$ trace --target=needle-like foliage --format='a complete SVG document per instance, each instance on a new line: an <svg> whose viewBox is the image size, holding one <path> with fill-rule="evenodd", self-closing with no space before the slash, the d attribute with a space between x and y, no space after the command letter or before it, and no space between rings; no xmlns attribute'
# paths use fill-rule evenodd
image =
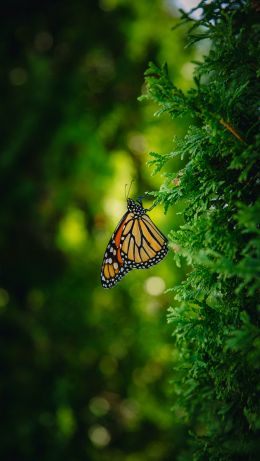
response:
<svg viewBox="0 0 260 461"><path fill-rule="evenodd" d="M260 425L259 406L260 339L258 325L260 259L260 204L258 191L260 183L258 161L260 136L258 131L259 111L259 86L257 78L260 36L257 1L202 1L199 6L201 13L200 20L195 20L183 11L182 20L190 25L189 40L191 44L206 38L211 41L210 50L202 62L196 65L193 88L185 94L173 84L168 75L167 66L160 68L151 63L146 73L147 92L145 96L155 101L159 106L158 114L167 112L172 118L187 116L189 126L183 138L175 140L173 151L167 155L152 153L151 163L156 171L167 168L166 179L156 199L165 205L165 209L179 202L184 203L184 224L170 235L175 259L178 266L186 261L190 267L186 280L175 289L175 303L168 313L178 351L173 382L177 404L174 409L184 416L191 429L191 452L182 454L181 460L243 461L260 459L258 439ZM185 165L181 170L172 172L174 157L185 159Z"/></svg>

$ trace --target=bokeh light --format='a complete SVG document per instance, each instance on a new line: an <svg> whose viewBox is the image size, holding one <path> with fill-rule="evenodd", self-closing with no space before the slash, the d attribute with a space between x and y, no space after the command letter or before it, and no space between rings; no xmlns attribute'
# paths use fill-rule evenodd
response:
<svg viewBox="0 0 260 461"><path fill-rule="evenodd" d="M160 277L156 276L152 276L147 279L145 283L145 288L148 294L149 294L153 296L157 296L163 293L166 287L164 280Z"/></svg>
<svg viewBox="0 0 260 461"><path fill-rule="evenodd" d="M98 447L98 448L102 448L109 444L111 439L111 437L107 429L103 426L99 425L94 425L96 426L92 426L89 430L89 437L92 443Z"/></svg>
<svg viewBox="0 0 260 461"><path fill-rule="evenodd" d="M133 270L112 289L103 289L100 282L100 269L105 248L118 222L126 210L126 195L135 198L160 188L162 175L152 176L149 151L171 152L174 138L186 130L185 121L153 116L159 108L152 102L139 102L138 97L146 91L144 72L151 60L161 64L168 60L169 71L175 83L185 91L190 87L192 68L188 62L198 57L196 48L186 49L185 27L171 31L177 20L177 10L163 0L154 1L152 9L150 0L101 0L93 3L82 0L58 2L46 0L43 7L32 1L25 7L17 0L3 7L1 33L2 82L1 155L0 167L1 181L1 283L0 294L1 364L3 371L0 380L3 426L0 436L0 458L4 460L34 461L38 459L72 461L136 461L176 459L185 443L185 429L171 409L170 382L174 373L172 367L173 345L165 314L173 299L166 289L182 280L185 271L175 267L170 250L164 261L146 270ZM164 235L181 224L180 209L172 209L166 216L160 204L149 213ZM143 198L144 206L148 208L153 202L152 196ZM172 167L179 168L177 159Z"/></svg>

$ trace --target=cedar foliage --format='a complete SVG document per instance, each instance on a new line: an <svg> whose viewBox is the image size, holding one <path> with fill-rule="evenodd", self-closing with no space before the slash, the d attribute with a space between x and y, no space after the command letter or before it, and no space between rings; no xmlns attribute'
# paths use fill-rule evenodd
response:
<svg viewBox="0 0 260 461"><path fill-rule="evenodd" d="M172 118L188 116L189 128L183 138L175 139L174 150L166 155L151 153L155 172L168 165L165 182L156 196L158 201L164 204L165 209L179 202L184 204L183 218L184 224L170 235L175 260L178 265L188 262L191 268L182 284L174 288L176 302L168 313L178 351L173 382L177 403L175 409L183 414L191 429L190 452L182 455L180 460L253 460L258 458L260 450L257 439L260 423L258 408L260 342L258 313L259 299L260 245L259 234L260 204L258 196L259 172L257 163L259 143L258 125L257 76L257 58L259 54L259 31L256 2L241 1L201 1L198 7L202 9L201 18L196 21L182 11L182 21L189 24L189 44L208 38L211 42L210 50L201 63L196 63L193 88L185 94L173 84L169 77L166 65L160 68L151 63L146 73L147 94L140 99L149 98L157 102L160 108L157 114L168 113ZM184 160L182 169L173 172L171 159L177 157Z"/></svg>

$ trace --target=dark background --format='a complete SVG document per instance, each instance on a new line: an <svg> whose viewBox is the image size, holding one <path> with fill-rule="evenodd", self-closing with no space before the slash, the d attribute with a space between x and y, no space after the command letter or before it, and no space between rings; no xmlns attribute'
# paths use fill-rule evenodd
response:
<svg viewBox="0 0 260 461"><path fill-rule="evenodd" d="M145 271L133 271L112 290L104 290L100 284L100 267L106 244L125 207L125 184L135 179L130 196L135 197L160 186L161 176L152 177L147 163L150 151L169 152L173 136L182 132L182 125L164 118L154 118L155 107L136 100L145 91L143 73L151 59L160 64L167 60L176 85L184 89L191 85L192 66L189 62L199 50L186 49L185 27L172 32L171 28L176 22L177 11L172 2L141 0L102 0L98 2L75 0L71 1L21 2L13 0L1 6L1 138L0 173L1 177L0 244L1 257L0 276L1 425L0 438L0 454L2 460L61 460L119 461L174 460L181 449L185 448L186 430L180 423L180 416L171 411L173 400L170 381L175 378L171 369L174 355L170 329L166 322L166 310L173 297L163 291L181 279L183 275L173 262L171 254L157 266ZM150 215L165 233L181 223L177 209L165 216L158 206Z"/></svg>

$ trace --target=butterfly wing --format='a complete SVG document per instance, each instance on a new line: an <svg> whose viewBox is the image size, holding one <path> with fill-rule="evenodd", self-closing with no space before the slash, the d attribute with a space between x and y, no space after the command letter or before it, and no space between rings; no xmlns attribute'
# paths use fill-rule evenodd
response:
<svg viewBox="0 0 260 461"><path fill-rule="evenodd" d="M121 250L120 246L122 233L125 227L133 218L133 213L127 211L124 215L120 221L113 234L107 246L104 256L101 271L101 283L104 288L110 288L116 284L131 268L125 265L121 254Z"/></svg>
<svg viewBox="0 0 260 461"><path fill-rule="evenodd" d="M167 243L167 239L155 225L147 214L143 214L141 217L135 218L131 218L123 228L121 236L121 254L126 267L139 269L148 268L156 264L165 257L168 251Z"/></svg>
<svg viewBox="0 0 260 461"><path fill-rule="evenodd" d="M129 210L126 212L116 228L107 246L102 264L101 275L101 283L104 288L111 288L125 275L133 268L141 269L148 268L156 264L164 258L168 251L167 243L167 239L155 225L146 213L142 214L142 209L139 215ZM140 210L140 204L136 208Z"/></svg>

